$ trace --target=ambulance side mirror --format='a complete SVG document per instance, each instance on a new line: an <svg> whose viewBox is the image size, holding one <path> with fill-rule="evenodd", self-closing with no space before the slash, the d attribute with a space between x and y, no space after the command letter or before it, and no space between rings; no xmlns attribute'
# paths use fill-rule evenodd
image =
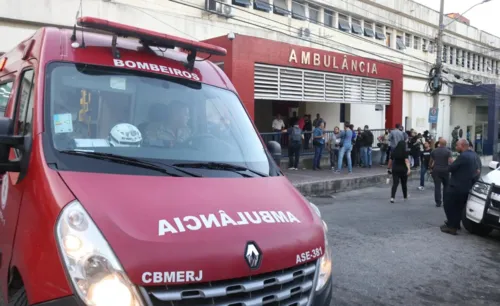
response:
<svg viewBox="0 0 500 306"><path fill-rule="evenodd" d="M24 136L14 136L14 122L12 119L4 117L0 117L0 173L9 172L20 172L20 160L16 160L10 161L9 158L11 148L22 150L24 149Z"/></svg>
<svg viewBox="0 0 500 306"><path fill-rule="evenodd" d="M280 164L282 153L281 145L278 142L274 141L269 141L267 144L267 148L268 150L271 154L273 159L278 167L280 167Z"/></svg>

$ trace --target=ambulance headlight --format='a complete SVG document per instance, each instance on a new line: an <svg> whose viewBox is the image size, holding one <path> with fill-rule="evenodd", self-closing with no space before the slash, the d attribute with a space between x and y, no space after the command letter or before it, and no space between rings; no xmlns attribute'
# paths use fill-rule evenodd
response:
<svg viewBox="0 0 500 306"><path fill-rule="evenodd" d="M144 306L143 302L136 287L131 283L115 255L95 224L80 203L75 200L67 205L62 211L56 225L56 237L68 276L76 292L86 305L101 306L117 305L122 306Z"/></svg>
<svg viewBox="0 0 500 306"><path fill-rule="evenodd" d="M328 231L328 227L325 221L322 220L324 232L324 236L325 246L324 255L320 258L319 263L319 273L316 287L316 291L319 291L324 288L326 284L327 284L331 277L332 269L332 258L331 249L329 244L327 235ZM321 212L317 206L310 202L309 203L313 209L318 215L321 219Z"/></svg>
<svg viewBox="0 0 500 306"><path fill-rule="evenodd" d="M332 269L332 258L331 249L328 240L327 234L328 228L325 222L323 221L324 228L324 232L325 246L324 255L320 258L319 263L319 273L316 287L316 291L319 291L324 288L326 284L327 284L331 277Z"/></svg>

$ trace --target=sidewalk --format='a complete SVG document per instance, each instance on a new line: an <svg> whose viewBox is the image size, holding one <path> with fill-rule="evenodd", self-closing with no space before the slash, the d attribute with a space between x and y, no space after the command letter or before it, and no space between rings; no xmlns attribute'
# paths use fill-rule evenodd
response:
<svg viewBox="0 0 500 306"><path fill-rule="evenodd" d="M323 168L323 170L313 171L308 169L292 170L283 170L283 172L297 189L305 196L322 196L334 193L369 187L379 184L385 184L388 177L387 170L387 166L381 167L379 164L369 169L353 167L353 173L349 174L345 168L341 174L334 173L329 169ZM420 170L416 170L411 173L409 180L420 179ZM484 175L492 170L483 166L482 174ZM432 184L431 181L425 184Z"/></svg>
<svg viewBox="0 0 500 306"><path fill-rule="evenodd" d="M303 194L308 196L315 195L325 195L337 192L369 187L381 183L385 183L388 176L387 171L387 166L382 167L377 164L370 169L360 168L354 167L351 174L347 174L347 169L343 169L343 173L337 174L329 169L323 168L323 170L313 171L308 169L304 170L282 170L295 187Z"/></svg>

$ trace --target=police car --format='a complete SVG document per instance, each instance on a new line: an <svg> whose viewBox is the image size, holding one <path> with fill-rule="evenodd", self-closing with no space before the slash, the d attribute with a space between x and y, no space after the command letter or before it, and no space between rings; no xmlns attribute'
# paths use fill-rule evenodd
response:
<svg viewBox="0 0 500 306"><path fill-rule="evenodd" d="M475 183L470 192L466 207L463 213L462 222L466 230L473 234L481 236L486 236L491 233L494 229L500 229L500 162L494 161L489 163L489 167L492 171L485 175L476 183Z"/></svg>

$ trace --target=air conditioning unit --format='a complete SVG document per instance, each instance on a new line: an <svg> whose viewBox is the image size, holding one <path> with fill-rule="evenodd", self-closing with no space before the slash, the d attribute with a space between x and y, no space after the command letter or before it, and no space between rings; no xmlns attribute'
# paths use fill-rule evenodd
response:
<svg viewBox="0 0 500 306"><path fill-rule="evenodd" d="M232 17L233 15L233 9L231 5L226 1L228 0L206 0L205 3L205 8L207 11L215 13L222 16L228 17Z"/></svg>

